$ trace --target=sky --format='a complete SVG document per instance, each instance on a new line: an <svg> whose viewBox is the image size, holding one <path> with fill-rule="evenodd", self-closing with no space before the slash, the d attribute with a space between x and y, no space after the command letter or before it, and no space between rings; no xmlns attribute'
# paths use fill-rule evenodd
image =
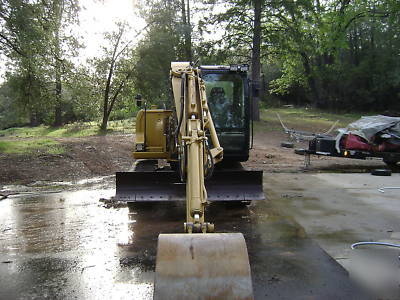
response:
<svg viewBox="0 0 400 300"><path fill-rule="evenodd" d="M138 17L137 11L134 6L135 0L81 0L81 5L82 9L80 13L80 17L79 34L82 35L86 48L81 50L80 56L83 58L92 57L98 55L100 50L100 46L105 42L103 38L103 33L117 28L115 23L119 21L125 21L130 25L131 31L127 33L127 39L129 40L135 37L139 31L145 27L145 22L142 18Z"/></svg>

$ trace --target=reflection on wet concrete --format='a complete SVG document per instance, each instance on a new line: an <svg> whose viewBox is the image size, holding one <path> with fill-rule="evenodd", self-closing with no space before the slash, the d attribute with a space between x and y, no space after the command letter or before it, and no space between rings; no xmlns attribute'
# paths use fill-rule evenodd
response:
<svg viewBox="0 0 400 300"><path fill-rule="evenodd" d="M32 298L49 299L148 299L152 298L157 239L159 233L182 232L185 209L183 203L170 203L134 206L116 209L105 209L98 199L113 196L114 189L91 189L87 190L33 196L13 197L0 202L0 299ZM365 299L359 290L349 280L346 272L307 237L303 229L294 221L277 213L267 200L244 207L213 203L207 210L207 219L215 223L217 232L241 232L245 235L251 263L254 292L257 299L269 298L276 299Z"/></svg>
<svg viewBox="0 0 400 300"><path fill-rule="evenodd" d="M61 299L70 298L84 299L115 298L124 298L139 299L152 294L152 278L145 280L136 276L136 269L126 268L120 264L120 240L124 241L130 235L128 213L128 209L110 210L104 209L98 202L99 197L112 196L113 190L89 190L20 198L16 197L4 200L0 204L0 226L2 232L0 240L0 299L33 298Z"/></svg>

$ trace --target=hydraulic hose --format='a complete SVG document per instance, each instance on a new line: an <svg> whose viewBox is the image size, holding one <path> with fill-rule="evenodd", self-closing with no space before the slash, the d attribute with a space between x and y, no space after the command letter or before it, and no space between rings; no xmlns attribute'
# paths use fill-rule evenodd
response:
<svg viewBox="0 0 400 300"><path fill-rule="evenodd" d="M184 110L184 104L185 84L186 74L184 73L182 74L181 89L181 95L180 99L181 101L180 114L178 122L178 125L175 132L175 144L178 145L178 136L182 122Z"/></svg>
<svg viewBox="0 0 400 300"><path fill-rule="evenodd" d="M185 104L184 106L185 98L185 89L186 79L186 75L184 72L182 75L181 87L180 108L180 114L178 122L178 125L175 131L175 144L177 148L178 146L178 137L182 123L184 112ZM185 175L182 169L181 163L182 165L181 159L179 159L179 165L180 163L179 169L179 173L182 181L184 181L185 177ZM182 150L184 154L185 149L180 149ZM186 160L186 154L183 159Z"/></svg>
<svg viewBox="0 0 400 300"><path fill-rule="evenodd" d="M351 249L354 249L359 246L366 245L378 245L391 247L400 248L400 244L389 243L383 242L358 242L351 245Z"/></svg>
<svg viewBox="0 0 400 300"><path fill-rule="evenodd" d="M210 157L211 165L209 168L207 168L208 164L205 165L205 169L207 169L207 172L204 173L207 174L205 178L207 180L211 178L213 174L214 168L214 161L209 147L208 143L205 143L206 151L207 151L207 155Z"/></svg>

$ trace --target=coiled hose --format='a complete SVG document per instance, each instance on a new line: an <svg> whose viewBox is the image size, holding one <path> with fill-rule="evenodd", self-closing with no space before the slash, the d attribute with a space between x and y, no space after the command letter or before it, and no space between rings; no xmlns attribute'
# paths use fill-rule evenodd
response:
<svg viewBox="0 0 400 300"><path fill-rule="evenodd" d="M359 246L366 245L378 245L390 247L400 248L400 244L389 243L383 242L358 242L351 245L351 249L354 249Z"/></svg>

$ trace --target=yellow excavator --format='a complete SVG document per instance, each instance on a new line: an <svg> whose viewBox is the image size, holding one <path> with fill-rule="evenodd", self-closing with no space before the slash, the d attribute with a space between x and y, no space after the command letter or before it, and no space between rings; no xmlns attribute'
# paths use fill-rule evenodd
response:
<svg viewBox="0 0 400 300"><path fill-rule="evenodd" d="M248 159L252 137L251 114L251 102L247 75L248 65L243 65L194 67L189 62L172 62L170 74L173 97L172 109L147 108L147 104L137 113L136 128L136 136L133 155L136 160L136 166L134 172L117 172L116 177L116 199L128 202L157 202L186 200L186 221L183 225L184 233L170 234L160 234L158 240L154 294L154 299L253 299L251 275L246 244L242 233L214 233L214 224L205 220L205 206L211 201L247 204L251 201L264 199L262 188L262 171L250 171L242 169L240 162ZM156 159L166 161L171 166L162 168L154 169ZM137 98L138 105L142 104L141 96Z"/></svg>

